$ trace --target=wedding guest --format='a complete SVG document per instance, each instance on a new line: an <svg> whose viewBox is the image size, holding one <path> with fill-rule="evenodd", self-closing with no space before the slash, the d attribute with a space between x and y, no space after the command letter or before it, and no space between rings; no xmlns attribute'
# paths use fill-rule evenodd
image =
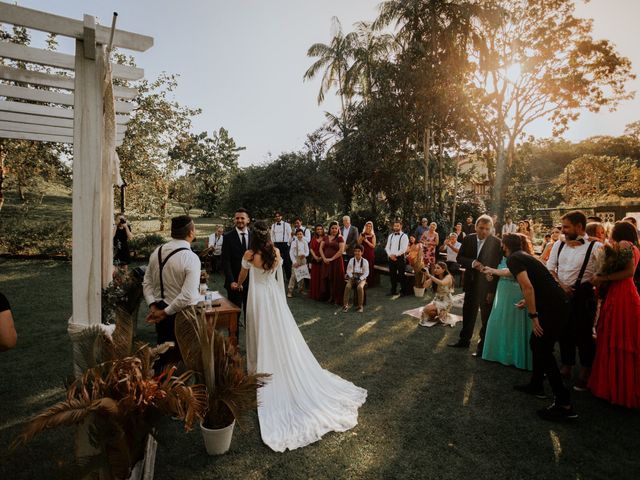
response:
<svg viewBox="0 0 640 480"><path fill-rule="evenodd" d="M401 290L400 295L408 295L407 280L405 274L405 268L406 264L404 255L407 249L409 240L407 235L402 230L402 223L397 219L393 224L392 231L387 240L385 250L388 256L389 262L388 261L391 286L391 290L388 295L394 296L397 295L397 287L399 282Z"/></svg>
<svg viewBox="0 0 640 480"><path fill-rule="evenodd" d="M602 223L602 218L598 216L588 216L587 218L586 216L587 223L595 222L596 223Z"/></svg>
<svg viewBox="0 0 640 480"><path fill-rule="evenodd" d="M311 241L311 230L305 226L304 226L302 221L300 217L295 217L294 222L291 234L290 243L292 243L296 236L296 231L299 229L303 231L303 236L308 245Z"/></svg>
<svg viewBox="0 0 640 480"><path fill-rule="evenodd" d="M485 267L482 272L487 276L499 278L496 292L490 316L488 321L482 357L485 360L498 362L504 365L512 365L521 369L532 370L532 353L528 343L532 332L531 323L525 310L516 308L516 304L523 300L522 292L518 283L507 267L507 258L504 256L497 268ZM512 234L519 235L522 243L521 250L530 255L534 255L527 238L520 234Z"/></svg>
<svg viewBox="0 0 640 480"><path fill-rule="evenodd" d="M514 386L516 390L545 399L544 378L548 379L554 394L554 404L537 411L541 418L549 420L565 420L578 418L570 403L570 393L563 383L553 351L555 343L567 320L568 301L564 293L547 268L533 256L522 250L522 238L518 235L510 234L503 237L502 244L507 261L507 267L520 286L524 300L517 305L525 309L532 323L532 332L530 342L532 353L532 375L528 384Z"/></svg>
<svg viewBox="0 0 640 480"><path fill-rule="evenodd" d="M155 325L158 345L168 342L173 342L176 346L161 356L156 365L159 373L167 363L177 363L181 357L177 346L174 328L176 314L187 306L194 305L198 303L201 266L200 258L191 249L191 244L196 238L196 229L193 220L187 215L171 218L171 234L172 240L156 248L149 258L149 264L144 276L143 285L144 298L149 306L149 312L146 318L147 323Z"/></svg>
<svg viewBox="0 0 640 480"><path fill-rule="evenodd" d="M427 269L428 268L436 263L436 251L439 244L439 236L437 230L437 226L436 222L432 222L429 226L429 230L423 233L422 237L419 240L423 247L423 254L424 258L423 261Z"/></svg>
<svg viewBox="0 0 640 480"><path fill-rule="evenodd" d="M340 228L338 222L335 221L330 223L328 235L324 237L320 244L320 252L323 262L323 270L322 277L329 295L328 303L341 304L343 297L345 284L344 280L345 272L343 259L342 259L345 248L345 243L343 238L340 234Z"/></svg>
<svg viewBox="0 0 640 480"><path fill-rule="evenodd" d="M456 233L457 237L458 242L462 242L466 236L466 234L463 230L463 227L461 222L459 222L455 225L453 233Z"/></svg>
<svg viewBox="0 0 640 480"><path fill-rule="evenodd" d="M419 240L426 231L428 231L429 227L428 220L427 218L422 218L420 224L417 228L415 233L415 237Z"/></svg>
<svg viewBox="0 0 640 480"><path fill-rule="evenodd" d="M466 222L463 228L465 235L469 235L474 233L476 232L475 228L475 224L473 220L473 217L470 216L466 218Z"/></svg>
<svg viewBox="0 0 640 480"><path fill-rule="evenodd" d="M595 253L603 244L590 240L586 235L586 215L580 211L571 211L562 217L562 230L566 241L555 242L546 265L570 300L570 319L564 332L560 332L560 349L562 364L561 372L564 378L570 379L576 360L576 347L579 353L581 366L579 377L573 388L580 391L586 389L595 351L592 339L592 329L596 312L596 301L591 280L595 273Z"/></svg>
<svg viewBox="0 0 640 480"><path fill-rule="evenodd" d="M222 226L218 226L215 232L210 235L205 241L205 248L210 249L210 257L211 261L210 266L210 273L214 274L219 272L221 265L222 246L224 239L224 230Z"/></svg>
<svg viewBox="0 0 640 480"><path fill-rule="evenodd" d="M513 222L512 217L508 216L507 216L505 220L505 224L502 226L502 230L501 232L503 236L506 234L516 233L517 229L516 225Z"/></svg>
<svg viewBox="0 0 640 480"><path fill-rule="evenodd" d="M458 342L447 345L454 348L468 348L474 331L478 310L480 310L482 323L479 342L473 355L480 357L482 353L484 338L497 284L497 279L488 280L481 270L486 266L496 269L502 257L500 239L490 234L493 223L491 217L483 215L477 219L475 229L477 233L468 235L463 241L457 257L458 263L465 268L464 281L463 325Z"/></svg>
<svg viewBox="0 0 640 480"><path fill-rule="evenodd" d="M460 270L460 266L457 261L457 257L460 249L461 248L461 244L458 240L456 233L451 233L439 249L440 252L446 252L446 264L449 272L454 275Z"/></svg>
<svg viewBox="0 0 640 480"><path fill-rule="evenodd" d="M429 323L437 320L440 324L455 326L455 322L450 318L450 312L453 302L452 291L454 290L453 283L453 277L449 271L445 262L439 261L433 267L432 273L427 273L427 278L425 284L426 288L433 287L435 294L433 300L425 306L422 312L422 317L418 326L430 326Z"/></svg>
<svg viewBox="0 0 640 480"><path fill-rule="evenodd" d="M528 237L531 242L534 238L534 234L531 223L529 220L524 220L524 225L525 229L524 234Z"/></svg>
<svg viewBox="0 0 640 480"><path fill-rule="evenodd" d="M323 225L316 225L315 227L314 234L309 245L309 249L311 257L310 272L311 280L310 278L309 298L316 300L323 300L323 295L328 295L328 292L322 287L324 286L322 278L323 268L323 262L320 250L320 245L325 236L325 231Z"/></svg>
<svg viewBox="0 0 640 480"><path fill-rule="evenodd" d="M0 353L11 349L15 347L17 342L17 335L9 302L5 296L0 291Z"/></svg>
<svg viewBox="0 0 640 480"><path fill-rule="evenodd" d="M589 222L586 227L585 232L589 239L596 240L604 245L607 240L606 230L603 224L598 222Z"/></svg>
<svg viewBox="0 0 640 480"><path fill-rule="evenodd" d="M628 216L624 218L623 221L631 223L636 229L639 237L640 237L640 228L638 228L638 223L635 217L631 216Z"/></svg>
<svg viewBox="0 0 640 480"><path fill-rule="evenodd" d="M555 242L557 242L561 235L562 231L562 225L556 226L552 229L549 242L545 245L542 251L540 259L545 265L548 260L553 246Z"/></svg>
<svg viewBox="0 0 640 480"><path fill-rule="evenodd" d="M364 226L362 234L358 237L358 244L363 247L363 257L367 260L371 272L373 273L373 269L375 265L375 249L377 242L372 221L367 221ZM367 283L369 287L373 287L377 285L375 275L371 274Z"/></svg>
<svg viewBox="0 0 640 480"><path fill-rule="evenodd" d="M248 228L250 221L249 213L243 208L238 208L234 214L234 228L224 234L221 253L221 258L225 279L224 286L226 290L228 299L246 313L246 303L248 292L248 280L241 285L238 284L239 275L241 270L241 265L242 259L250 244L251 234Z"/></svg>
<svg viewBox="0 0 640 480"><path fill-rule="evenodd" d="M116 216L112 232L113 243L115 251L114 254L114 264L122 267L126 270L127 267L131 260L130 252L128 242L134 239L130 226L122 212Z"/></svg>
<svg viewBox="0 0 640 480"><path fill-rule="evenodd" d="M352 225L350 217L345 215L342 220L343 224L341 231L343 238L345 242L345 247L343 255L344 263L345 267L353 256L353 249L357 243L359 236L358 228Z"/></svg>
<svg viewBox="0 0 640 480"><path fill-rule="evenodd" d="M422 270L424 266L423 259L423 247L421 243L416 241L416 237L413 235L409 235L409 241L405 255L405 259L408 266L412 267L414 274L414 285L418 288L423 288L424 278L424 273Z"/></svg>
<svg viewBox="0 0 640 480"><path fill-rule="evenodd" d="M640 293L640 266L639 264L635 271L634 278L634 282L636 286L638 292ZM623 218L623 221L630 223L636 228L639 239L640 237L640 229L637 229L638 225L635 217L630 216ZM640 248L640 242L635 245Z"/></svg>
<svg viewBox="0 0 640 480"><path fill-rule="evenodd" d="M615 223L611 238L612 248L608 253L616 259L616 264L622 264L612 273L599 273L592 279L595 286L607 285L607 292L601 308L597 328L596 351L591 374L588 385L593 394L612 403L632 408L640 408L640 296L633 283L633 275L640 261L640 251L637 246L638 242L637 231L633 225L624 221Z"/></svg>
<svg viewBox="0 0 640 480"><path fill-rule="evenodd" d="M307 258L309 255L309 245L306 240L302 229L298 228L295 233L295 237L290 246L290 253L293 269L289 282L287 296L292 299L293 295L293 292L297 284L299 293L304 294L304 278L298 279L295 272L296 269L307 265Z"/></svg>
<svg viewBox="0 0 640 480"><path fill-rule="evenodd" d="M292 235L292 230L291 225L282 219L282 213L278 211L274 216L274 222L271 226L270 231L271 235L271 239L275 247L279 249L282 258L285 281L285 285L291 276L291 269L292 265L289 253L289 241Z"/></svg>
<svg viewBox="0 0 640 480"><path fill-rule="evenodd" d="M521 220L521 221L518 222L517 227L517 233L521 234L526 235L526 229L525 222Z"/></svg>
<svg viewBox="0 0 640 480"><path fill-rule="evenodd" d="M367 283L367 279L369 275L369 263L363 256L363 247L357 244L354 248L354 257L349 262L347 269L345 278L346 282L343 301L343 311L347 312L350 306L349 303L352 289L356 287L357 303L357 312L362 313L364 302L364 289Z"/></svg>
<svg viewBox="0 0 640 480"><path fill-rule="evenodd" d="M490 231L490 234L494 236L498 236L501 234L499 234L501 227L502 226L498 224L498 218L496 214L492 214L491 217L493 224Z"/></svg>

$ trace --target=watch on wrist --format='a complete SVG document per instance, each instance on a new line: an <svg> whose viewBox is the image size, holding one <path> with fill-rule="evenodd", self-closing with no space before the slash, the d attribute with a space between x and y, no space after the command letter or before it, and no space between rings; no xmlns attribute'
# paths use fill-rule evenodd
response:
<svg viewBox="0 0 640 480"><path fill-rule="evenodd" d="M531 319L538 318L538 312L529 312L528 315L529 318Z"/></svg>

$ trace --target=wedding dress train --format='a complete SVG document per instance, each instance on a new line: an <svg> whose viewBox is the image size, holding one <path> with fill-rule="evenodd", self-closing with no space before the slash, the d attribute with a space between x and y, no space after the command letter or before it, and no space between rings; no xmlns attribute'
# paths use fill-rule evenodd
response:
<svg viewBox="0 0 640 480"><path fill-rule="evenodd" d="M358 408L366 401L367 391L322 368L308 347L293 317L286 300L281 263L273 270L266 271L243 260L243 267L249 269L249 284L247 304L247 365L250 372L270 373L271 377L265 386L258 390L258 413L262 439L272 450L280 452L305 446L318 440L326 433L332 431L342 432L357 426Z"/></svg>

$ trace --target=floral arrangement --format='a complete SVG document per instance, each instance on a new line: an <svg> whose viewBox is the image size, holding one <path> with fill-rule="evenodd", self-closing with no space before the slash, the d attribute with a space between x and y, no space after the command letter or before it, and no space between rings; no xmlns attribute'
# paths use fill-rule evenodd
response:
<svg viewBox="0 0 640 480"><path fill-rule="evenodd" d="M600 250L595 253L595 267L596 274L603 276L612 274L624 270L633 258L633 251L629 242L623 242L614 246L610 245L606 245ZM606 295L607 287L608 286L604 285L599 288L599 295L602 299Z"/></svg>

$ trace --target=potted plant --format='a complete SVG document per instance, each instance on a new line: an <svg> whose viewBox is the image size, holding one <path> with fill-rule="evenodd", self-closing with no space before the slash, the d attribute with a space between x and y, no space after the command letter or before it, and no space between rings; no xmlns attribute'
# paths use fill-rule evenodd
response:
<svg viewBox="0 0 640 480"><path fill-rule="evenodd" d="M184 421L186 430L203 417L207 406L207 395L204 385L190 385L191 371L174 378L175 366L156 375L152 367L157 356L171 346L164 344L155 348L145 345L131 346L132 318L122 310L118 310L115 329L110 336L100 326L90 327L78 335L76 346L82 351L83 373L68 385L66 399L50 407L30 420L23 431L13 442L12 449L26 443L42 431L61 426L77 425L79 438L86 435L92 448L78 454L79 467L78 478L96 470L106 479L141 478L145 454L149 449L149 440L155 433L163 416L167 415ZM155 442L151 455L155 456ZM149 468L153 473L153 463ZM149 476L148 467L145 477Z"/></svg>
<svg viewBox="0 0 640 480"><path fill-rule="evenodd" d="M195 372L200 380L206 385L208 401L207 412L201 423L201 429L207 451L211 456L226 453L229 449L236 420L240 423L244 414L257 407L257 389L263 386L268 374L245 372L243 359L234 345L221 333L215 329L217 314L212 315L208 318L204 309L192 306L185 309L177 315L175 326L176 338L186 367Z"/></svg>

